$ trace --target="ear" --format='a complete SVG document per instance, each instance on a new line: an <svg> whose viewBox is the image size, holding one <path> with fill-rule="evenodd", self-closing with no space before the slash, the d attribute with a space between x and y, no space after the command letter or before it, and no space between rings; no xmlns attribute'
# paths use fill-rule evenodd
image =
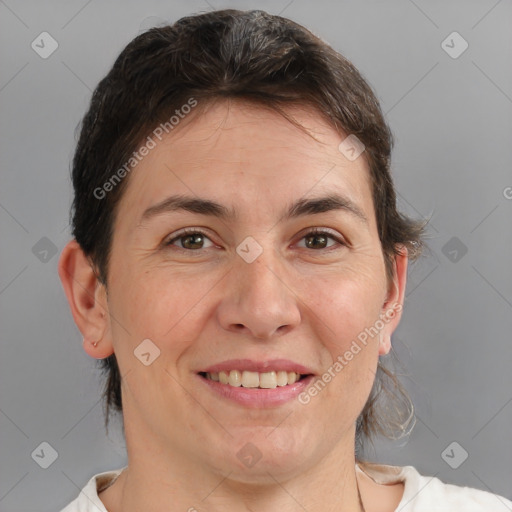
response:
<svg viewBox="0 0 512 512"><path fill-rule="evenodd" d="M387 296L382 309L380 316L385 325L380 332L379 355L383 355L388 354L391 348L391 335L399 324L401 317L404 303L408 263L408 251L405 246L401 246L399 254L395 255L394 261L393 280L390 284Z"/></svg>
<svg viewBox="0 0 512 512"><path fill-rule="evenodd" d="M111 355L114 351L110 333L108 305L105 285L100 282L90 262L74 238L66 245L61 254L58 265L58 272L76 325L84 337L83 346L87 354L96 359L102 359Z"/></svg>

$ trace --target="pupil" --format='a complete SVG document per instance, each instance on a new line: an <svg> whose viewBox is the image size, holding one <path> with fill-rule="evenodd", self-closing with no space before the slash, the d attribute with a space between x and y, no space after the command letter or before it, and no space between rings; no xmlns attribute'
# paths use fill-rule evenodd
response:
<svg viewBox="0 0 512 512"><path fill-rule="evenodd" d="M186 243L191 240L192 240L191 244L194 246L196 244L200 246L202 242L202 235L200 234L194 234L192 235L187 235L183 244L185 247L190 248L201 248L199 247L190 247L190 244Z"/></svg>
<svg viewBox="0 0 512 512"><path fill-rule="evenodd" d="M325 245L327 241L325 236L324 235L316 234L315 235L311 235L307 237L307 246L311 248L312 247L314 247L314 244L310 243L312 239L313 240L320 240L323 247Z"/></svg>

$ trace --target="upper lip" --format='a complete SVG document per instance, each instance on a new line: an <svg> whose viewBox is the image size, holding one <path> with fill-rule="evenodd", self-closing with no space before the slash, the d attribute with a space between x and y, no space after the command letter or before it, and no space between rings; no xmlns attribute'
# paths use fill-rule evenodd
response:
<svg viewBox="0 0 512 512"><path fill-rule="evenodd" d="M293 372L305 375L314 373L312 370L302 365L287 359L275 359L262 361L258 361L247 359L231 359L233 360L224 361L201 370L197 373L217 373L223 371L237 370L242 371L249 371L262 373L274 371L282 371Z"/></svg>

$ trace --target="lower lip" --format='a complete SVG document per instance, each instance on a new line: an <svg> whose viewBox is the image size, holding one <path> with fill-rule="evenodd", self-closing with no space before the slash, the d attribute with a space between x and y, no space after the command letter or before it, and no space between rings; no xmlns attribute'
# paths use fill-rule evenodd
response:
<svg viewBox="0 0 512 512"><path fill-rule="evenodd" d="M293 384L270 389L235 387L228 384L225 384L205 378L200 375L196 376L215 393L225 398L247 407L260 408L279 406L294 399L302 392L306 389L313 379L314 375L310 375Z"/></svg>

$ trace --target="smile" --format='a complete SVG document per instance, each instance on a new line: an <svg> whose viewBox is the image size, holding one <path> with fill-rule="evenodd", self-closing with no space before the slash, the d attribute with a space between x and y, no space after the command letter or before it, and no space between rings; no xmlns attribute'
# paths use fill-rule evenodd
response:
<svg viewBox="0 0 512 512"><path fill-rule="evenodd" d="M306 376L295 372L288 372L284 370L280 371L260 372L251 371L229 370L231 371L209 372L200 372L199 374L206 379L210 380L234 387L269 389L274 389L278 387L282 387L294 384Z"/></svg>

